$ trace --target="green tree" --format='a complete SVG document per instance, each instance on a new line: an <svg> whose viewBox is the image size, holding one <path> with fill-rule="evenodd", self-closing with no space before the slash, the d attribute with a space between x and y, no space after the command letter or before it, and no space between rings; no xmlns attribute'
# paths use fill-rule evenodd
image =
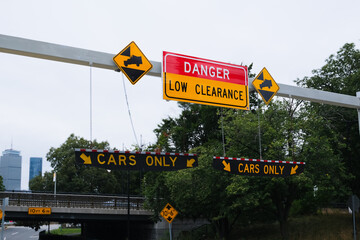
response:
<svg viewBox="0 0 360 240"><path fill-rule="evenodd" d="M212 159L214 155L219 155L222 151L222 144L218 141L212 141L206 143L199 147L193 149L199 156L199 166L192 169L188 169L172 172L167 172L155 174L153 173L147 173L146 177L145 196L149 205L156 213L160 212L168 201L180 212L180 218L183 217L194 219L201 218L205 218L211 223L220 239L227 239L234 225L245 209L256 209L256 200L246 178L233 175L225 174L212 168Z"/></svg>
<svg viewBox="0 0 360 240"><path fill-rule="evenodd" d="M162 122L154 131L157 137L156 147L163 151L188 152L189 150L201 145L212 139L221 139L221 132L219 129L218 124L220 117L218 113L218 108L210 106L185 103L181 102L178 104L182 111L179 117L175 118L170 117L162 120Z"/></svg>
<svg viewBox="0 0 360 240"><path fill-rule="evenodd" d="M146 183L144 192L148 202L149 206L157 212L169 201L179 209L182 217L197 218L202 217L208 219L216 230L219 237L226 239L231 230L232 226L241 215L240 209L255 208L253 203L256 202L252 192L246 184L246 178L242 178L238 176L230 176L223 173L212 168L212 157L215 155L222 155L223 149L220 125L221 117L221 112L219 108L208 106L180 103L183 111L178 118L172 118L164 119L155 131L157 135L158 139L157 143L154 147L160 150L167 151L171 150L184 151L190 150L199 154L199 167L192 169L188 169L175 172L152 174L154 173L148 173L145 178ZM250 207L248 203L252 203Z"/></svg>
<svg viewBox="0 0 360 240"><path fill-rule="evenodd" d="M260 156L258 125L260 117L262 158L270 160L295 161L306 161L306 171L299 176L294 176L283 178L250 178L252 186L256 186L258 192L262 192L262 196L269 196L274 206L269 206L266 198L260 199L261 205L268 206L269 210L273 212L279 222L283 238L287 239L289 235L287 222L293 203L297 201L307 205L302 205L302 213L310 204L315 211L320 202L325 205L348 192L344 182L348 179L343 166L336 151L331 151L330 143L335 134L329 134L323 126L324 121L312 112L309 112L301 101L289 100L273 102L268 106L251 112L240 112L228 111L225 129L227 140L227 155L255 158ZM318 186L317 199L314 198L313 187ZM329 179L333 180L330 186Z"/></svg>
<svg viewBox="0 0 360 240"><path fill-rule="evenodd" d="M56 148L52 147L47 154L47 158L56 173L57 179L57 192L70 193L84 193L107 194L127 194L127 172L121 171L109 171L105 169L96 168L88 166L79 165L75 163L75 155L74 150L75 148L100 149L110 149L108 142L89 141L83 138L71 134L65 142L60 147ZM53 173L46 172L43 177L39 176L33 179L30 183L30 189L34 191L54 191ZM140 194L140 176L139 172L130 172L130 194Z"/></svg>
<svg viewBox="0 0 360 240"><path fill-rule="evenodd" d="M5 191L5 187L3 183L3 178L0 174L0 191Z"/></svg>
<svg viewBox="0 0 360 240"><path fill-rule="evenodd" d="M33 191L45 192L49 192L54 191L53 174L49 172L45 172L44 175L44 176L39 175L35 177L29 181L29 189L31 189Z"/></svg>
<svg viewBox="0 0 360 240"><path fill-rule="evenodd" d="M357 110L334 106L326 105L315 103L308 103L307 109L316 113L324 122L323 129L331 134L336 133L336 137L330 137L330 150L336 152L345 164L346 172L355 177L350 179L350 185L354 193L360 195L360 185L358 184L360 179L360 161L358 161L360 153L360 139L358 118L357 114ZM338 51L336 55L332 55L326 60L326 64L319 69L313 71L313 76L297 80L297 84L301 86L311 88L355 96L360 90L360 51L355 48L355 44L351 43L347 43ZM324 132L324 136L329 136Z"/></svg>
<svg viewBox="0 0 360 240"><path fill-rule="evenodd" d="M290 100L273 102L269 106L253 107L252 111L241 111L230 109L224 111L224 130L226 138L226 155L233 157L260 158L258 126L259 122L261 127L262 158L267 159L289 161L304 161L308 163L304 174L285 178L251 177L233 175L212 169L212 157L223 155L223 143L220 136L220 117L216 125L218 134L212 138L195 144L187 144L193 152L199 154L199 167L175 172L146 175L146 181L145 194L151 207L159 211L167 202L171 202L175 208L180 209L181 216L193 218L204 217L210 221L221 239L226 239L236 221L246 224L250 221L259 221L259 219L279 220L283 239L288 239L288 221L294 201L297 207L297 213L304 213L309 206L315 211L320 203L325 205L330 201L347 192L346 187L342 186L346 176L343 166L336 151L330 151L330 143L334 141L336 134L329 134L324 128L322 119L307 110L301 101ZM167 146L174 145L175 150L177 142L171 139L177 139L177 134L190 133L191 124L186 121L194 122L194 118L181 114L182 124L178 125L178 119L164 120L157 130L167 129L167 140L162 142ZM316 184L318 191L315 199L313 189ZM191 112L193 105L188 105L187 112ZM316 141L322 141L319 147L315 145ZM329 179L334 180L331 187ZM159 133L158 138L164 136ZM196 123L201 125L201 120ZM219 109L215 113L219 115ZM334 189L340 190L335 193Z"/></svg>

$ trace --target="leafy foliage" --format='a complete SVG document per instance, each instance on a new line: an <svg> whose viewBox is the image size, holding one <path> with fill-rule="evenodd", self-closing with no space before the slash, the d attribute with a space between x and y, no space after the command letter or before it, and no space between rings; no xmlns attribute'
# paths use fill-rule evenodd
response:
<svg viewBox="0 0 360 240"><path fill-rule="evenodd" d="M0 191L5 191L5 187L3 183L3 178L0 174Z"/></svg>
<svg viewBox="0 0 360 240"><path fill-rule="evenodd" d="M106 142L89 141L71 134L65 142L60 147L56 148L52 147L47 154L47 158L57 175L57 192L70 193L84 193L107 194L123 194L127 193L127 172L113 171L109 172L105 169L95 168L76 164L74 150L76 148L80 148L109 149L109 144ZM43 177L39 176L34 178L30 183L30 189L34 191L48 191L52 192L54 190L53 173L46 172ZM140 174L136 172L130 172L130 178L131 194L140 194L140 178L139 180Z"/></svg>
<svg viewBox="0 0 360 240"><path fill-rule="evenodd" d="M216 110L218 121L212 137L201 141L189 143L186 148L177 148L178 141L171 140L186 136L191 133L198 134L196 124L201 124L199 119L209 119L198 115L208 111L214 114L214 109L188 104L185 110L186 114L181 114L178 119L165 119L155 132L159 133L166 129L167 135L166 141L162 141L162 135L158 134L158 147L174 145L174 149L188 149L199 154L199 167L175 172L161 174L161 181L153 178L154 182L152 193L161 186L161 191L167 194L161 196L162 201L149 203L154 209L162 208L156 204L165 204L170 201L180 212L182 216L194 218L201 217L207 218L217 231L218 237L226 239L235 221L239 221L245 224L261 219L276 220L280 221L281 231L284 239L288 239L288 231L287 220L291 213L303 213L316 210L319 206L324 206L348 194L348 189L344 184L349 178L344 169L344 164L340 161L339 152L332 150L332 144L337 141L336 132L328 132L324 119L313 111L308 111L307 106L302 101L286 100L273 102L268 106L253 106L251 111L246 112L229 109L223 112L224 117L223 124L226 138L225 145L227 156L238 157L270 159L288 161L303 161L307 163L305 174L283 178L251 177L233 175L212 169L212 156L222 156L224 147L221 138L221 121L220 110ZM146 196L153 200L161 195L149 195L145 192ZM290 211L296 201L296 211ZM190 115L194 110L197 121ZM261 137L261 155L260 157L259 137ZM317 189L314 196L314 185ZM200 107L203 111L199 113Z"/></svg>
<svg viewBox="0 0 360 240"><path fill-rule="evenodd" d="M307 109L316 113L323 123L322 132L322 141L328 141L329 145L328 151L335 152L339 157L340 161L345 164L345 172L354 177L349 179L351 187L354 193L360 195L360 187L359 183L360 175L360 163L359 159L360 153L360 139L358 118L356 110L341 107L325 105L316 103L308 103ZM339 50L336 55L332 55L326 60L326 64L321 68L313 71L313 76L297 80L297 84L305 87L355 96L360 90L360 51L354 47L356 45L347 43ZM317 142L317 139L312 140ZM326 153L325 148L323 152Z"/></svg>

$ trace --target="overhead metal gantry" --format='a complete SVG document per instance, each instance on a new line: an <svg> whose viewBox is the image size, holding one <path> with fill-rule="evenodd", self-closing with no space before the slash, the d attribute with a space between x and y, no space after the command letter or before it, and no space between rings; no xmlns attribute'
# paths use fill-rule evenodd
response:
<svg viewBox="0 0 360 240"><path fill-rule="evenodd" d="M112 70L117 70L118 68L113 61L113 58L116 54L107 53L72 47L56 44L38 41L22 38L4 35L0 35L0 52L13 54L49 60L94 67ZM313 89L305 88L283 84L278 84L280 88L276 96L291 98L332 105L356 109L358 110L359 130L360 132L360 92L355 96L346 95ZM154 61L150 61L153 66L148 75L156 77L161 77L162 73L161 62ZM249 89L251 92L255 90L250 83Z"/></svg>

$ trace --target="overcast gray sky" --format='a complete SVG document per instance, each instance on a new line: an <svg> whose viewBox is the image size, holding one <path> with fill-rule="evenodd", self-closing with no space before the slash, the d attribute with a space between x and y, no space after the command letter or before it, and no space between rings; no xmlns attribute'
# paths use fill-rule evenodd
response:
<svg viewBox="0 0 360 240"><path fill-rule="evenodd" d="M162 50L198 57L236 64L254 64L253 72L258 73L264 66L268 69L274 79L279 83L294 85L293 80L311 75L311 71L324 65L326 58L335 53L347 42L354 42L359 49L360 0L304 0L300 1L282 0L229 1L211 0L152 1L76 0L51 1L47 0L1 0L0 5L0 34L13 36L116 54L132 41L136 42L148 59L162 62ZM13 140L13 149L20 150L23 158L22 180L22 189L28 189L29 157L45 157L50 147L59 147L71 133L89 139L89 89L90 69L87 67L0 53L0 151L10 148ZM124 94L122 75L114 71L92 68L93 90L93 138L100 141L107 140L112 147L131 149L136 142L132 132ZM142 134L142 143L152 143L156 140L153 131L163 118L179 115L178 102L162 100L162 79L145 76L134 86L125 78L125 85L136 132L139 140ZM51 171L50 165L44 161L44 170Z"/></svg>

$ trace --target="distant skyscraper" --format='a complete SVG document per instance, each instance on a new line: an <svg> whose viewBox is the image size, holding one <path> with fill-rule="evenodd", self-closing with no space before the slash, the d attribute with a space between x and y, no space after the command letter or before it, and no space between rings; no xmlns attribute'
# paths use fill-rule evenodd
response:
<svg viewBox="0 0 360 240"><path fill-rule="evenodd" d="M29 181L35 177L39 175L41 176L42 172L42 158L38 157L30 157L29 177Z"/></svg>
<svg viewBox="0 0 360 240"><path fill-rule="evenodd" d="M22 158L20 155L20 151L17 151L12 149L8 149L4 151L3 152L3 156L1 156L0 161L0 174L3 178L3 182L6 190L20 190L21 188L21 166Z"/></svg>

